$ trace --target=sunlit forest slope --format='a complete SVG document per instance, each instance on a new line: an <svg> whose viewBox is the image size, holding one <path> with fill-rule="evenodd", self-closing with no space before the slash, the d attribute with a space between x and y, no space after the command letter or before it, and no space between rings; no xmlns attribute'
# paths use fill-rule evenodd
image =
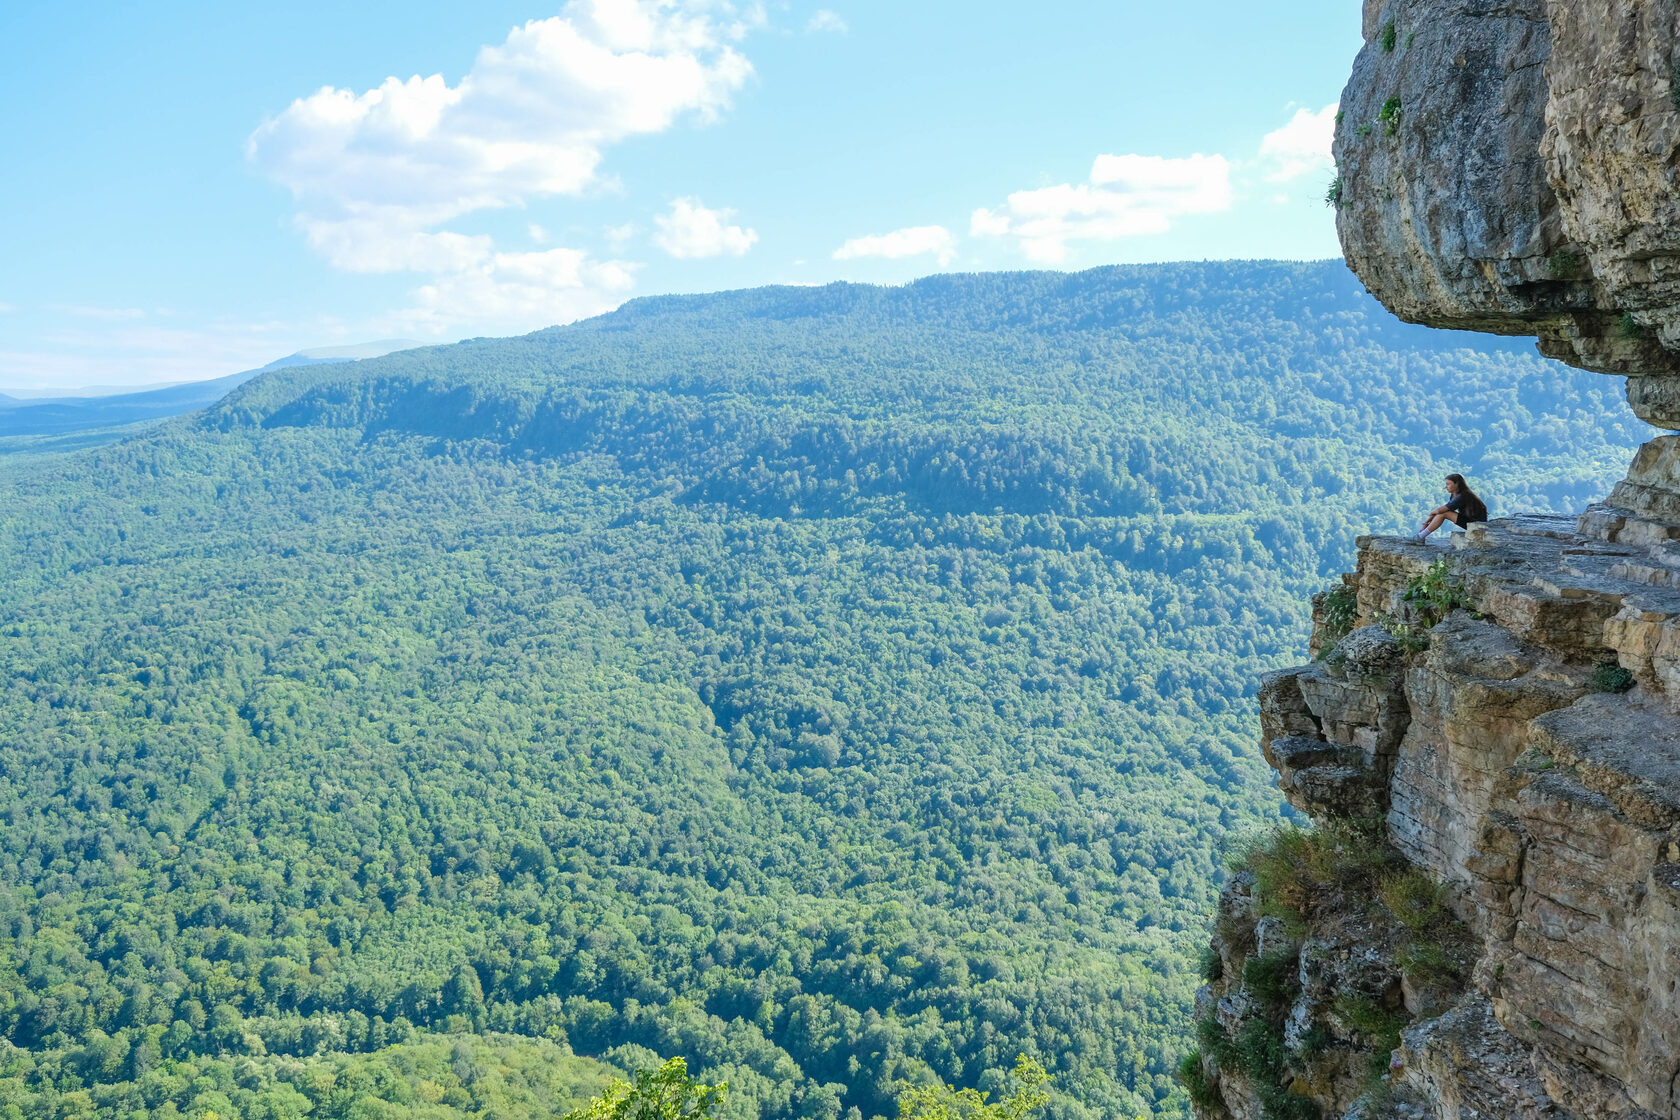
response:
<svg viewBox="0 0 1680 1120"><path fill-rule="evenodd" d="M1467 473L1494 510L1572 508L1608 489L1643 434L1610 380L1543 361L1526 344L1403 327L1363 294L1340 264L1213 263L933 278L903 287L779 288L643 300L576 326L262 375L213 408L103 448L0 460L0 1117L534 1117L556 1115L610 1072L680 1054L703 1079L731 1082L730 1117L815 1120L890 1115L902 1087L935 1079L994 1091L1023 1050L1049 1068L1061 1120L1184 1114L1173 1078L1225 839L1281 813L1253 745L1255 677L1304 655L1308 595L1348 562L1354 534L1413 525L1450 469Z"/></svg>

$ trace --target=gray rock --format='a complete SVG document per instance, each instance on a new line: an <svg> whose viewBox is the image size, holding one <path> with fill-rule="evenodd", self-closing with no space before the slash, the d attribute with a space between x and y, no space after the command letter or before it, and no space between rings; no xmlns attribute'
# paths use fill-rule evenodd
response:
<svg viewBox="0 0 1680 1120"><path fill-rule="evenodd" d="M1404 319L1436 326L1539 336L1541 351L1584 368L1639 377L1629 397L1637 413L1660 426L1680 428L1680 311L1680 110L1671 97L1678 9L1663 0L1389 0L1367 7L1366 41L1343 93L1334 149L1341 183L1338 227L1347 260L1376 296Z"/></svg>

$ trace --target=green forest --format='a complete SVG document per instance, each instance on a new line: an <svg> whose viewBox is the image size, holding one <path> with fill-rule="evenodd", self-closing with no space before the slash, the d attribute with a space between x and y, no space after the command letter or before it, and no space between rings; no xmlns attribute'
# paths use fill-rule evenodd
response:
<svg viewBox="0 0 1680 1120"><path fill-rule="evenodd" d="M1340 263L1216 263L934 277L898 288L838 285L654 298L570 327L263 374L209 409L71 450L13 445L0 470L0 1119L558 1118L617 1076L680 1056L701 1080L730 1085L720 1118L836 1120L893 1116L904 1092L945 1085L1003 1095L1020 1054L1044 1065L1054 1120L1183 1117L1189 1107L1171 1072L1188 1044L1196 967L1229 839L1274 825L1285 813L1255 744L1257 676L1305 657L1309 596L1349 563L1355 534L1413 528L1451 470L1465 473L1493 511L1573 509L1607 491L1647 432L1621 402L1621 383L1537 358L1529 343L1409 328L1379 309Z"/></svg>

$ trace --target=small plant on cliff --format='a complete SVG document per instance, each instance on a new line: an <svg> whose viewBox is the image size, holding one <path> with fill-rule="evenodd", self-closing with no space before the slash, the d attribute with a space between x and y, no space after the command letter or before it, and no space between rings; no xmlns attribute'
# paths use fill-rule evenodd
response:
<svg viewBox="0 0 1680 1120"><path fill-rule="evenodd" d="M1344 637L1353 629L1358 617L1357 595L1354 589L1344 584L1324 592L1320 603L1323 623L1321 657L1325 656Z"/></svg>
<svg viewBox="0 0 1680 1120"><path fill-rule="evenodd" d="M1596 691L1607 693L1622 693L1628 691L1634 686L1635 678L1629 670L1610 660L1598 664L1593 670L1591 682Z"/></svg>
<svg viewBox="0 0 1680 1120"><path fill-rule="evenodd" d="M1435 561L1423 574L1411 580L1402 596L1405 601L1420 605L1423 609L1425 627L1432 627L1454 609L1468 609L1470 603L1466 590L1453 576L1445 559Z"/></svg>
<svg viewBox="0 0 1680 1120"><path fill-rule="evenodd" d="M1428 629L1404 622L1388 612L1377 612L1374 616L1374 621L1390 635L1405 654L1413 655L1429 649Z"/></svg>
<svg viewBox="0 0 1680 1120"><path fill-rule="evenodd" d="M1637 321L1631 312L1624 312L1617 321L1616 332L1617 336L1625 340L1640 340L1649 337L1649 330Z"/></svg>
<svg viewBox="0 0 1680 1120"><path fill-rule="evenodd" d="M1341 202L1343 189L1343 179L1338 174L1328 185L1325 195L1325 205L1334 208L1339 208Z"/></svg>
<svg viewBox="0 0 1680 1120"><path fill-rule="evenodd" d="M1234 854L1233 867L1252 871L1255 877L1254 893L1261 915L1279 918L1293 936L1305 934L1317 896L1332 891L1368 890L1374 874L1388 865L1391 857L1381 841L1380 821L1330 821L1311 831L1288 824Z"/></svg>
<svg viewBox="0 0 1680 1120"><path fill-rule="evenodd" d="M1176 1071L1178 1080L1185 1088L1194 1106L1204 1112L1212 1112L1221 1107L1223 1102L1205 1070L1201 1051L1198 1047L1185 1054L1179 1063Z"/></svg>
<svg viewBox="0 0 1680 1120"><path fill-rule="evenodd" d="M1280 1004L1292 1000L1299 987L1296 954L1284 952L1251 957L1244 963L1242 974L1244 986L1251 996L1265 1003Z"/></svg>
<svg viewBox="0 0 1680 1120"><path fill-rule="evenodd" d="M1548 272L1555 280L1569 281L1578 278L1581 272L1583 261L1579 255L1569 250L1560 248L1551 254L1547 260Z"/></svg>
<svg viewBox="0 0 1680 1120"><path fill-rule="evenodd" d="M1249 1064L1255 1068L1249 1074L1252 1087L1261 1104L1261 1120L1320 1120L1322 1113L1319 1105L1310 1098L1292 1092L1283 1085L1294 1080L1287 1065L1288 1052L1284 1045L1280 1028L1258 1021L1251 1021L1236 1044L1246 1055L1253 1054Z"/></svg>
<svg viewBox="0 0 1680 1120"><path fill-rule="evenodd" d="M1362 123L1355 128L1355 135L1359 138L1366 138L1373 130L1372 126L1368 123Z"/></svg>
<svg viewBox="0 0 1680 1120"><path fill-rule="evenodd" d="M1450 918L1443 888L1427 874L1417 869L1383 878L1378 884L1377 893L1384 905L1401 924L1414 933L1432 931Z"/></svg>
<svg viewBox="0 0 1680 1120"><path fill-rule="evenodd" d="M1343 992L1335 998L1332 1008L1349 1028L1363 1036L1372 1048L1368 1072L1369 1080L1374 1083L1389 1069L1391 1051L1400 1044L1400 1034L1407 1021L1404 1010L1386 1008L1370 995L1360 992Z"/></svg>
<svg viewBox="0 0 1680 1120"><path fill-rule="evenodd" d="M1390 53L1394 50L1397 40L1397 29L1394 21L1390 20L1383 28L1380 37L1381 48L1386 53Z"/></svg>
<svg viewBox="0 0 1680 1120"><path fill-rule="evenodd" d="M1395 961L1410 982L1416 987L1440 989L1454 986L1462 979L1464 966L1463 956L1446 945L1426 940L1412 940L1395 954Z"/></svg>
<svg viewBox="0 0 1680 1120"><path fill-rule="evenodd" d="M1676 110L1680 110L1680 58L1677 58L1671 67L1670 80L1670 101Z"/></svg>
<svg viewBox="0 0 1680 1120"><path fill-rule="evenodd" d="M1311 1099L1274 1084L1258 1086L1257 1093L1262 1103L1262 1115L1265 1120L1321 1120L1322 1111L1319 1105Z"/></svg>
<svg viewBox="0 0 1680 1120"><path fill-rule="evenodd" d="M1406 944L1396 953L1395 962L1416 988L1446 989L1457 987L1469 963L1466 949L1469 942L1468 932L1448 908L1444 888L1425 872L1416 869L1388 877L1378 883L1377 893L1384 906L1407 931Z"/></svg>
<svg viewBox="0 0 1680 1120"><path fill-rule="evenodd" d="M1195 1029L1199 1047L1201 1051L1211 1056L1217 1065L1224 1066L1230 1065L1234 1059L1234 1051L1228 1034L1217 1018L1210 1016L1196 1020Z"/></svg>
<svg viewBox="0 0 1680 1120"><path fill-rule="evenodd" d="M1210 983L1216 982L1223 978L1224 967L1222 957L1212 946L1208 945L1203 947L1198 965L1198 972L1202 979Z"/></svg>
<svg viewBox="0 0 1680 1120"><path fill-rule="evenodd" d="M1327 1026L1316 1022L1301 1034L1298 1053L1303 1060L1310 1062L1321 1056L1328 1051L1334 1039Z"/></svg>
<svg viewBox="0 0 1680 1120"><path fill-rule="evenodd" d="M1390 136L1396 135L1403 113L1401 102L1398 97L1391 97L1385 101L1379 113L1379 121L1385 125L1386 134Z"/></svg>

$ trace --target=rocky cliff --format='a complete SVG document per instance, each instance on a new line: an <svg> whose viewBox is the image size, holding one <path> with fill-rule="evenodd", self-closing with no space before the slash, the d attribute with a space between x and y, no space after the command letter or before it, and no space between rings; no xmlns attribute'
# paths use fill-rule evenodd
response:
<svg viewBox="0 0 1680 1120"><path fill-rule="evenodd" d="M1513 517L1451 536L1451 547L1375 537L1360 540L1357 570L1316 602L1311 664L1271 675L1261 689L1263 747L1288 799L1315 821L1243 851L1222 901L1198 1007L1198 1045L1181 1070L1202 1117L1558 1117L1680 1120L1680 435L1663 435L1644 446L1609 498L1573 519ZM1659 428L1680 428L1680 7L1671 0L1366 0L1365 41L1342 99L1336 137L1338 225L1347 259L1374 294L1404 318L1442 327L1537 335L1542 352L1587 369L1626 376L1633 411Z"/></svg>

